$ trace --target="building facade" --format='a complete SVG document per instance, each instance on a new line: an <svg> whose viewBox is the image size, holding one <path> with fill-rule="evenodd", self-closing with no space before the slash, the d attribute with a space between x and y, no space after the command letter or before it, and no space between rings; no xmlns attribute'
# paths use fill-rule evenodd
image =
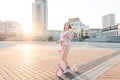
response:
<svg viewBox="0 0 120 80"><path fill-rule="evenodd" d="M7 21L3 22L0 22L0 40L9 40L7 39L11 40L15 39L13 40L19 40L23 35L22 30L23 32L23 29L21 25L16 22L12 21Z"/></svg>
<svg viewBox="0 0 120 80"><path fill-rule="evenodd" d="M102 30L102 37L106 37L115 36L120 36L119 25L120 27L119 23L118 25L116 25L103 29Z"/></svg>
<svg viewBox="0 0 120 80"><path fill-rule="evenodd" d="M119 29L120 25L119 24L106 28L103 29L98 32L95 32L94 36L97 36L95 37L92 38L92 37L88 39L84 40L86 41L95 42L120 42L120 29L119 31L120 27Z"/></svg>
<svg viewBox="0 0 120 80"><path fill-rule="evenodd" d="M33 2L32 5L32 16L33 28L33 32L40 34L41 34L46 31L47 31L48 27L48 5L47 0L35 0L34 4Z"/></svg>
<svg viewBox="0 0 120 80"><path fill-rule="evenodd" d="M77 29L77 31L74 35L74 37L79 38L80 38L81 34L81 30L82 32L81 28L82 26L79 18L77 17L75 18L70 18L68 19L70 23L71 24L73 24L71 25Z"/></svg>
<svg viewBox="0 0 120 80"><path fill-rule="evenodd" d="M101 37L101 29L89 29L88 34L89 38L92 38Z"/></svg>
<svg viewBox="0 0 120 80"><path fill-rule="evenodd" d="M60 39L61 30L49 30L45 32L43 36L42 35L43 40L48 40L50 38L48 37L53 37L53 41L54 39L55 41Z"/></svg>
<svg viewBox="0 0 120 80"><path fill-rule="evenodd" d="M106 14L108 15L104 15L102 18L102 28L104 28L102 29L107 28L111 26L115 25L115 14Z"/></svg>

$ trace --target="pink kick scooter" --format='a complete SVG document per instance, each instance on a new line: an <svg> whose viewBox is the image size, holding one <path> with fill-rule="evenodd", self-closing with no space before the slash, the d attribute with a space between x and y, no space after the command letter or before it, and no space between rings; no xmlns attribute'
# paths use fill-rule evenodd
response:
<svg viewBox="0 0 120 80"><path fill-rule="evenodd" d="M58 49L58 68L56 72L57 77L60 77L63 73L64 75L64 70L61 66L61 49ZM74 65L72 71L77 72L78 70L78 66L76 65ZM59 45L60 45L60 44L59 43Z"/></svg>

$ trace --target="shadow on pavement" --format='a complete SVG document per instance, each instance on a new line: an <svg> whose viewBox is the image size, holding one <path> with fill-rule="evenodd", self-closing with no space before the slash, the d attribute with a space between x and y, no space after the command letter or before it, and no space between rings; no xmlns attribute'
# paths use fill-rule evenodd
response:
<svg viewBox="0 0 120 80"><path fill-rule="evenodd" d="M76 76L81 74L78 72L73 73L75 74L70 73L66 73L65 72L64 77L58 77L59 80L63 80L67 79L72 80L70 79L75 79ZM76 78L76 80L77 80L77 79Z"/></svg>

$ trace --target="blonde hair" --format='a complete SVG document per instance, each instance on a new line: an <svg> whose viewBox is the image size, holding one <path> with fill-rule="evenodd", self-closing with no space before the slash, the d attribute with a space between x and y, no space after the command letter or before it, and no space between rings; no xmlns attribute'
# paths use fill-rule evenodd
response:
<svg viewBox="0 0 120 80"><path fill-rule="evenodd" d="M66 22L64 25L62 32L65 32L66 31L65 26L67 24L69 24L69 29L73 28L71 27L70 22Z"/></svg>

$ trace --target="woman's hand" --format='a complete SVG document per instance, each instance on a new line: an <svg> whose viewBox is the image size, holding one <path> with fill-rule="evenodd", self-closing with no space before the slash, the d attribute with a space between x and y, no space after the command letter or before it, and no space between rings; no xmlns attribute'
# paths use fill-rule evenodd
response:
<svg viewBox="0 0 120 80"><path fill-rule="evenodd" d="M57 40L58 45L59 43L63 43L62 42L61 40Z"/></svg>
<svg viewBox="0 0 120 80"><path fill-rule="evenodd" d="M62 41L60 40L58 40L57 43L58 44L62 46Z"/></svg>
<svg viewBox="0 0 120 80"><path fill-rule="evenodd" d="M59 40L57 40L57 44L59 44Z"/></svg>
<svg viewBox="0 0 120 80"><path fill-rule="evenodd" d="M72 28L75 33L77 33L77 29L75 27L73 28Z"/></svg>

